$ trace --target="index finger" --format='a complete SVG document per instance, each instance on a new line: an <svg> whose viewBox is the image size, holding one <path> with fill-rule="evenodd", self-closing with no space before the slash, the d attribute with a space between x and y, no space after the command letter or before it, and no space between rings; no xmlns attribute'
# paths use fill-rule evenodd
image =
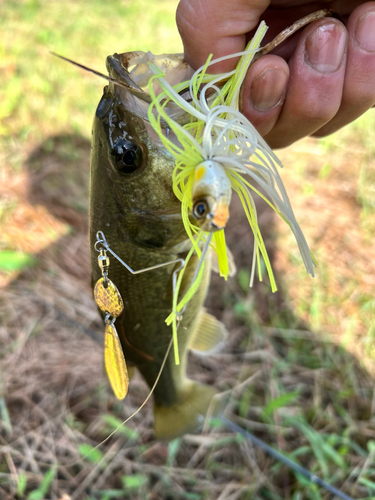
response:
<svg viewBox="0 0 375 500"><path fill-rule="evenodd" d="M177 26L183 42L185 59L192 68L196 69L205 64L208 57L212 52L213 59L243 51L246 45L246 34L255 28L259 22L259 18L271 2L267 0L181 0L177 8L176 17ZM237 59L228 59L213 66L210 70L215 73L230 71L236 67Z"/></svg>

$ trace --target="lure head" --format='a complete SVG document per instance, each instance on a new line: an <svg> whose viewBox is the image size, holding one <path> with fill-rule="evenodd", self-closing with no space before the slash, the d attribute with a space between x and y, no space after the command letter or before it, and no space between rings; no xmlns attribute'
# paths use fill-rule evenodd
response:
<svg viewBox="0 0 375 500"><path fill-rule="evenodd" d="M206 160L197 166L194 173L194 180L192 190L192 212L200 228L204 231L212 232L223 229L226 225L229 215L229 206L231 198L231 188L230 181L226 173L224 168L220 163L213 160Z"/></svg>

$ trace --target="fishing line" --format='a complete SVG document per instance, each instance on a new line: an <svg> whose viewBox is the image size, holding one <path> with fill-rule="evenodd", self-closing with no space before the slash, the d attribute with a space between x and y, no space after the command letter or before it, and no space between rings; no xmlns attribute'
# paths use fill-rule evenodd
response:
<svg viewBox="0 0 375 500"><path fill-rule="evenodd" d="M240 433L271 455L284 463L289 467L307 477L310 481L319 485L338 496L344 500L353 500L352 498L343 494L338 490L281 454L248 432L222 416L220 418L228 428ZM97 234L97 241L94 247L98 250L97 244L100 244L118 260L127 270L133 274L137 274L156 269L172 264L180 263L180 266L173 271L173 293L176 289L177 281L177 273L184 270L185 261L182 259L178 259L135 271L132 269L120 258L112 251L107 242L103 233L100 230ZM295 31L304 25L316 19L326 16L330 12L327 10L322 10L298 21L291 27L283 31L271 42L258 52L258 57L266 53L283 41ZM53 55L82 69L131 91L140 98L148 102L150 101L149 96L140 88L133 88L128 84L89 68L76 62L52 52ZM93 451L103 444L142 409L150 398L159 380L165 365L173 343L173 336L172 336L158 374L154 383L147 397L138 409L123 422L92 450ZM203 263L205 255L210 245L212 232L208 237L192 282L194 284ZM182 316L186 308L186 304L180 312L174 311L178 320L177 327L180 327ZM243 126L237 122L232 124L232 128L242 134ZM226 126L226 122L218 118L217 123L218 126ZM179 97L184 106L187 106L186 101ZM263 140L259 135L258 140L263 144ZM201 96L201 101L205 103L204 96ZM211 89L214 85L215 81L211 81ZM238 92L242 93L242 85ZM210 64L214 64L217 60L210 62ZM88 456L91 452L79 461L79 462Z"/></svg>
<svg viewBox="0 0 375 500"><path fill-rule="evenodd" d="M97 76L122 87L128 90L129 90L130 86L123 82L117 79L111 77L91 68L72 60L64 56L58 54L50 50L50 54L54 56L63 60L64 61L76 66L85 71L92 73ZM143 92L142 89L138 88L136 89L140 92Z"/></svg>
<svg viewBox="0 0 375 500"><path fill-rule="evenodd" d="M143 402L133 414L132 414L125 420L114 430L103 440L97 445L86 455L80 460L82 460L88 456L101 445L107 442L109 438L113 436L117 431L131 419L143 408L150 398L153 393L160 378L165 365L173 343L173 336L170 341L165 355L159 371L154 383L149 393ZM75 463L80 463L78 462L72 462Z"/></svg>
<svg viewBox="0 0 375 500"><path fill-rule="evenodd" d="M184 268L185 261L181 258L147 268L136 271L134 271L114 252L110 248L102 231L97 231L97 240L95 244L96 251L98 249L97 245L100 244L104 246L113 256L133 274L139 274L143 272L163 267L170 264L179 262L182 265L174 271L173 276L174 291L177 273ZM104 439L98 444L86 455L79 461L74 463L78 463L91 454L95 450L105 443L124 425L130 420L143 408L150 398L154 391L163 371L169 354L173 344L173 336L172 336L159 371L154 383L149 393L142 404L140 405L138 409L125 420ZM201 258L198 265L193 278L193 283L198 275L199 271L209 247L212 237L212 233L210 233L207 238L205 245L203 249ZM187 306L185 306L182 311L178 314L182 316ZM182 317L180 317L177 326L178 331Z"/></svg>
<svg viewBox="0 0 375 500"><path fill-rule="evenodd" d="M217 418L221 420L229 430L240 434L267 453L267 454L280 461L295 472L301 474L313 483L322 487L343 500L354 500L353 498L347 495L314 474L311 473L306 469L267 444L263 441L253 435L253 434L239 426L220 413Z"/></svg>
<svg viewBox="0 0 375 500"><path fill-rule="evenodd" d="M184 259L180 258L138 270L134 270L121 259L110 247L102 231L98 231L96 235L97 240L94 246L97 251L100 252L99 245L116 258L128 271L134 275L153 270L173 264L181 264L173 272L172 278L173 286L173 294L175 290L177 279L177 273L183 269L185 265ZM100 446L108 441L116 432L139 412L143 408L150 398L153 393L162 373L172 346L173 344L173 336L172 336L165 354L157 376L153 385L144 401L133 414L132 414L115 429L102 441L93 448L92 448L88 454L83 456L80 460L65 464L65 466L74 465L81 462ZM205 255L211 240L212 235L210 233L203 251L203 256ZM9 445L5 439L0 436L1 441L3 441L7 447ZM193 280L194 281L202 263L200 262L196 273ZM41 464L46 465L52 465L49 463L38 462ZM180 314L180 319L182 319L183 310ZM177 331L180 325L180 321L177 325Z"/></svg>
<svg viewBox="0 0 375 500"><path fill-rule="evenodd" d="M90 452L83 456L81 459L73 461L63 465L66 467L78 464L82 462L86 458L94 451L109 440L117 431L137 414L146 404L150 398L153 393L160 378L166 363L169 354L173 343L173 336L170 341L163 360L159 371L154 383L147 396L143 402L138 408L138 409L134 412L126 419L103 440L90 450ZM5 446L11 446L21 438L18 438L14 441L9 443L0 435L0 441L4 442ZM42 465L51 466L51 462L37 462ZM34 430L28 433L35 432L35 428Z"/></svg>

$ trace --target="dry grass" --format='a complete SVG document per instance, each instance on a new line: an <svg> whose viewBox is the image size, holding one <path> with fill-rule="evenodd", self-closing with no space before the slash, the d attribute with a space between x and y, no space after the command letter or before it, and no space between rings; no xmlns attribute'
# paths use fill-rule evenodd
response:
<svg viewBox="0 0 375 500"><path fill-rule="evenodd" d="M151 403L125 427L108 440L95 455L83 457L139 406L147 394L147 388L139 376L134 379L125 405L118 403L110 392L102 367L102 325L90 295L85 203L87 196L89 142L65 136L49 139L32 153L19 174L12 176L1 194L11 208L3 220L2 233L6 245L37 255L34 265L18 274L3 271L0 342L2 346L2 402L9 415L9 420L3 416L0 473L1 491L5 498L65 498L77 499L134 498L216 498L322 498L301 480L240 438L227 432L214 421L200 435L189 435L168 444L155 442L152 431L152 407ZM251 242L240 207L235 204L228 240L240 269L239 278L223 285L214 275L214 287L208 301L210 308L224 320L232 336L223 351L206 359L191 355L190 371L192 377L215 385L221 392L220 400L223 410L240 424L286 453L294 454L301 464L331 480L356 498L367 496L366 488L357 481L366 463L368 443L375 439L375 424L372 413L372 380L353 355L333 342L339 331L312 332L305 321L310 317L293 313L289 302L305 300L306 276L298 277L303 292L301 296L294 289L270 295L266 284L257 284L255 294L246 288ZM275 253L275 220L264 208L261 217L271 254ZM319 458L319 435L328 442L331 451ZM275 262L280 273L287 262L279 257ZM313 250L323 252L327 242L315 243ZM46 476L50 481L43 496L43 480ZM61 159L62 152L70 158L69 164ZM329 200L320 195L318 202L328 204ZM347 222L354 225L355 210ZM98 342L94 342L86 333L96 335ZM73 208L77 196L82 206ZM55 193L51 183L60 186ZM285 255L280 246L277 255Z"/></svg>
<svg viewBox="0 0 375 500"><path fill-rule="evenodd" d="M89 139L89 123L101 90L87 77L62 69L40 57L45 47L71 55L68 44L82 45L83 62L98 67L99 47L109 53L122 49L114 45L125 30L117 15L103 12L101 2L69 3L77 25L61 13L60 3L24 2L9 2L5 21L12 32L2 47L6 57L1 65L5 81L1 97L9 112L1 124L0 245L0 257L0 499L36 500L183 499L255 499L328 500L331 496L296 475L214 421L207 421L203 432L166 443L154 441L152 429L152 403L89 456L89 452L140 405L149 391L139 376L134 377L125 404L119 403L111 393L103 369L102 324L91 296L88 259L87 216ZM263 206L260 217L273 263L277 270L280 291L271 295L267 283L258 283L253 291L248 289L252 242L240 206L233 205L227 237L239 270L236 278L223 284L215 275L207 306L228 326L230 338L223 351L207 358L190 355L190 376L218 387L222 410L239 424L357 499L375 498L375 411L373 358L374 326L374 203L375 169L373 145L374 118L370 113L359 122L325 141L305 140L280 153L286 169L283 175L298 219L320 264L314 281L305 274L291 234ZM125 33L126 50L154 47L164 51L163 36L174 43L172 2L153 3L145 22L150 23L150 39L136 37L134 30ZM146 2L142 0L140 8L134 2L118 3L119 12L135 27ZM29 61L36 59L34 71L29 73ZM19 99L26 88L28 99Z"/></svg>

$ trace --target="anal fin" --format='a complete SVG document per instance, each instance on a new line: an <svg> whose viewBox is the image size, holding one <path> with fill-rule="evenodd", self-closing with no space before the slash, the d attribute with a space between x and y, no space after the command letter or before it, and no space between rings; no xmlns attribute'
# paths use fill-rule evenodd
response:
<svg viewBox="0 0 375 500"><path fill-rule="evenodd" d="M210 354L215 350L226 340L228 333L224 325L212 315L203 310L200 316L198 324L194 332L190 342L189 348L202 354Z"/></svg>

